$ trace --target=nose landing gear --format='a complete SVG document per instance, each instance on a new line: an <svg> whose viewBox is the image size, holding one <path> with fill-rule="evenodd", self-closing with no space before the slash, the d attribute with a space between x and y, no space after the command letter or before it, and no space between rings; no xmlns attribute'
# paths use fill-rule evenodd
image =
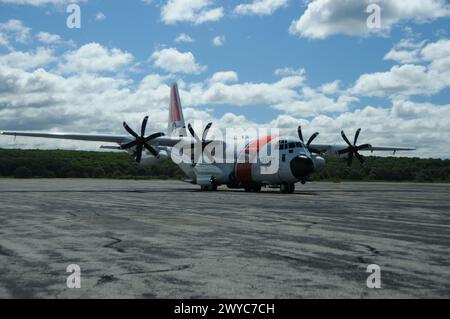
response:
<svg viewBox="0 0 450 319"><path fill-rule="evenodd" d="M218 186L215 184L213 185L201 185L200 189L202 190L200 191L217 191Z"/></svg>

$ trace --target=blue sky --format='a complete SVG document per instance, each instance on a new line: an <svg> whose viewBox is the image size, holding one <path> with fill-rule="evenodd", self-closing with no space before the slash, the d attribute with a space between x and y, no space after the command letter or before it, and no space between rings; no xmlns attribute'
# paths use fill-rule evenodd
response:
<svg viewBox="0 0 450 319"><path fill-rule="evenodd" d="M422 146L419 156L448 157L449 124L442 119L449 114L450 81L446 80L448 38L450 9L446 1L437 0L377 1L350 0L346 1L240 0L227 1L195 0L144 1L94 0L78 1L81 11L81 29L69 29L66 25L68 0L0 0L0 63L6 68L2 77L21 84L19 77L35 77L43 83L38 94L23 87L10 92L0 91L0 129L60 130L119 133L122 117L135 121L148 112L154 112L155 128L163 127L167 109L167 97L163 90L173 81L179 81L185 111L193 120L210 119L221 124L242 126L261 125L277 126L291 133L299 122L324 134L324 142L337 141L340 128L353 131L361 125L369 137L377 143ZM374 2L381 8L380 28L367 29L365 7ZM76 89L61 93L56 87L58 82L75 85ZM38 36L41 31L56 36L44 42ZM23 146L38 147L50 142L24 142ZM189 36L192 42L174 41L182 34ZM214 37L222 37L221 45L213 45ZM92 54L98 58L92 65L88 65ZM80 89L80 82L87 86L89 93ZM70 123L64 116L72 116L77 120ZM423 138L416 141L418 130ZM422 132L433 127L435 132ZM92 101L93 105L85 106L86 101ZM24 33L25 40L17 38ZM429 110L426 119L423 110ZM29 60L29 65L19 59Z"/></svg>

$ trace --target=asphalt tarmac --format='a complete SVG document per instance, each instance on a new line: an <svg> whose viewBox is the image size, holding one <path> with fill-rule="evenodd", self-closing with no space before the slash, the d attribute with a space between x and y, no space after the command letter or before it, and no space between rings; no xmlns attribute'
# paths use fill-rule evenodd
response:
<svg viewBox="0 0 450 319"><path fill-rule="evenodd" d="M0 179L0 298L318 298L450 298L450 185L430 184L358 183L318 183L298 184L295 194L281 194L275 189L265 189L259 194L221 188L216 192L200 192L196 186L174 181L71 180L26 180ZM68 288L66 267L71 264L77 264L81 270L81 288ZM380 266L381 288L368 288L366 283L370 263Z"/></svg>

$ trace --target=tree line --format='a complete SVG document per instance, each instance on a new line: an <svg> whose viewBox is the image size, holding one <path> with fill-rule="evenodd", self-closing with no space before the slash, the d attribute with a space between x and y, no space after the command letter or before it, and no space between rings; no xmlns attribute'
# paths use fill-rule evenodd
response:
<svg viewBox="0 0 450 319"><path fill-rule="evenodd" d="M0 177L29 178L106 178L129 179L184 179L184 174L172 161L167 160L156 166L141 166L135 164L132 157L128 153L55 150L32 150L0 149ZM378 157L370 156L366 158L366 165L362 166L355 160L350 170L341 159L331 158L326 158L327 164L320 170L311 175L310 179L317 181L339 181L343 180L366 181L392 181L437 182L450 182L450 160L397 157Z"/></svg>

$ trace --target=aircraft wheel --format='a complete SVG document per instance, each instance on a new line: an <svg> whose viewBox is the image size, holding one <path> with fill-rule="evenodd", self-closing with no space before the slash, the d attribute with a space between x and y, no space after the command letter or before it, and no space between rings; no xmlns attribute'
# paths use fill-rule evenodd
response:
<svg viewBox="0 0 450 319"><path fill-rule="evenodd" d="M295 184L292 184L284 183L280 185L280 192L284 194L290 194L294 192L295 190Z"/></svg>
<svg viewBox="0 0 450 319"><path fill-rule="evenodd" d="M256 185L246 186L244 188L246 192L260 192L261 190L261 185L257 184L254 184Z"/></svg>
<svg viewBox="0 0 450 319"><path fill-rule="evenodd" d="M199 188L201 188L201 191L217 191L218 187L217 185L203 185Z"/></svg>
<svg viewBox="0 0 450 319"><path fill-rule="evenodd" d="M289 184L288 194L289 193L291 194L295 192L295 184Z"/></svg>
<svg viewBox="0 0 450 319"><path fill-rule="evenodd" d="M261 185L254 185L253 187L253 191L256 192L261 192Z"/></svg>

